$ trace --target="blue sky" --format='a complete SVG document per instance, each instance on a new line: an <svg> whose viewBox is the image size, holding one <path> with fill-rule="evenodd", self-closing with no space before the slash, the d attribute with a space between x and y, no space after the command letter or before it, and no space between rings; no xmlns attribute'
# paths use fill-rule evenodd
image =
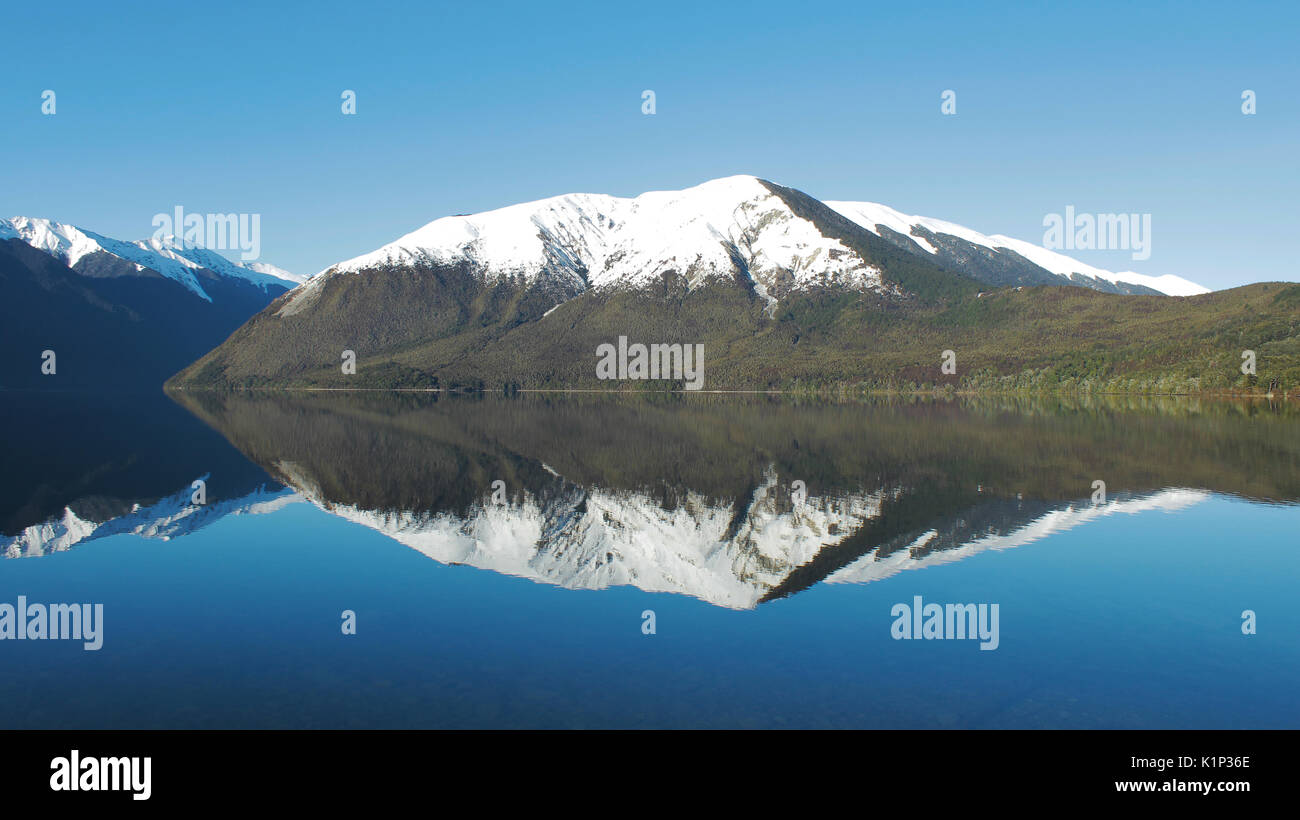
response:
<svg viewBox="0 0 1300 820"><path fill-rule="evenodd" d="M0 215L46 216L120 238L146 238L154 215L173 211L262 214L262 259L304 274L373 249L433 219L577 190L628 195L747 172L829 199L860 199L1040 243L1044 215L1063 211L1151 213L1152 256L1137 262L1125 251L1074 251L1084 263L1153 275L1177 274L1217 289L1262 280L1300 280L1293 247L1300 127L1300 57L1293 41L1300 14L1295 4L1123 3L591 3L468 4L382 3L220 4L67 2L54 15L34 4L9 5L0 60L0 145L9 159L0 182ZM357 115L340 113L342 90L357 91ZM939 113L944 89L957 91L957 115ZM1258 114L1241 114L1242 90L1256 91ZM642 90L657 92L657 114L641 114ZM57 92L57 114L40 114L44 89Z"/></svg>

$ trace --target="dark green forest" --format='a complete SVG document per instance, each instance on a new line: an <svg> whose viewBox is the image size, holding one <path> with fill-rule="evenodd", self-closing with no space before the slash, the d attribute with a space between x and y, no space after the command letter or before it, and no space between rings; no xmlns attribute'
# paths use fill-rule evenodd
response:
<svg viewBox="0 0 1300 820"><path fill-rule="evenodd" d="M875 391L1044 391L1182 394L1243 392L1296 394L1300 389L1300 284L1264 283L1191 297L1108 294L1077 287L1041 286L981 291L963 286L944 297L887 298L874 294L830 290L799 293L770 308L766 301L737 283L717 281L689 290L683 277L668 275L650 289L585 293L546 313L525 287L507 280L488 288L477 287L468 271L405 271L334 277L311 308L290 316L276 316L284 296L168 383L179 388L236 387L433 388L459 390L581 389L680 390L682 383L597 380L596 347L625 335L630 342L704 345L705 389L843 393ZM356 374L344 374L339 363L343 349L357 352ZM1256 352L1255 375L1240 372L1245 350ZM955 352L956 374L941 372L943 350Z"/></svg>

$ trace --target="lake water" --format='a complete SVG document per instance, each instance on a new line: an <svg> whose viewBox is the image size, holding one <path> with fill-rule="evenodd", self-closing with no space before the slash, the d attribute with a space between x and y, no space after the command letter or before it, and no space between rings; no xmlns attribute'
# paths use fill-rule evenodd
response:
<svg viewBox="0 0 1300 820"><path fill-rule="evenodd" d="M0 640L0 728L497 727L1300 728L1300 505L1300 411L1284 405L1165 399L823 402L759 396L532 394L509 398L406 393L114 395L7 393L0 483L0 603L102 603L102 649L87 652L79 640ZM896 637L926 616L925 604L974 606L931 622L933 638ZM986 636L958 637L953 628L982 613Z"/></svg>

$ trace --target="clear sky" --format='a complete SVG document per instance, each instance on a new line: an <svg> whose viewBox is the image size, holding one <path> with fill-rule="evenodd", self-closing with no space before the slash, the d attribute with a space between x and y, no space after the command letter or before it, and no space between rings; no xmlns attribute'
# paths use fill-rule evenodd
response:
<svg viewBox="0 0 1300 820"><path fill-rule="evenodd" d="M1300 280L1294 249L1300 137L1300 5L1293 3L886 3L454 3L111 3L70 1L58 5L6 4L0 53L0 146L8 159L0 179L0 215L47 217L127 240L151 235L153 215L173 211L262 214L262 259L303 274L373 249L435 218L576 191L623 195L689 186L716 177L748 172L826 199L866 200L1040 243L1045 215L1065 210L1152 214L1151 258L1139 262L1124 251L1074 251L1084 263L1153 275L1177 274L1217 289L1260 280ZM341 114L343 90L357 92L357 115ZM939 111L946 88L957 92L955 117ZM1241 113L1245 89L1257 92L1257 114ZM656 91L656 114L641 114L644 89ZM40 112L45 89L56 92L56 115Z"/></svg>

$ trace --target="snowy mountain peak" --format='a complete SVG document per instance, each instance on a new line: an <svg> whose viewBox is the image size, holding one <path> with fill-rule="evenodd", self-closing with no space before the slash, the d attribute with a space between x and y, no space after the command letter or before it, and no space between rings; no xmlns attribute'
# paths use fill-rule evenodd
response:
<svg viewBox="0 0 1300 820"><path fill-rule="evenodd" d="M265 263L235 263L218 253L196 245L183 243L174 237L153 238L129 242L110 238L75 226L39 218L15 217L8 220L0 219L0 239L17 239L58 259L74 270L84 261L102 252L135 265L138 271L148 270L175 281L206 301L212 300L202 286L198 273L205 270L217 275L246 281L262 288L276 286L292 288L305 279Z"/></svg>
<svg viewBox="0 0 1300 820"><path fill-rule="evenodd" d="M71 266L87 255L102 250L98 238L73 226L48 220L18 216L8 220L0 219L0 239L18 239L38 249L57 257Z"/></svg>
<svg viewBox="0 0 1300 820"><path fill-rule="evenodd" d="M834 282L861 289L880 287L880 273L837 239L825 237L812 222L798 216L757 177L734 175L678 191L655 191L628 198L597 194L569 194L471 215L441 218L368 254L334 265L325 274L353 273L390 266L466 264L486 278L523 276L528 282L544 276L559 279L574 293L590 288L645 284L672 270L685 276L693 287L713 276L732 278L739 272L752 280L757 291L774 301L776 289Z"/></svg>
<svg viewBox="0 0 1300 820"><path fill-rule="evenodd" d="M333 275L407 266L465 266L486 280L522 277L526 283L548 278L570 297L590 288L645 285L671 270L685 276L692 287L713 276L749 278L756 291L773 303L790 291L829 283L863 291L889 289L880 271L834 237L826 236L811 219L797 215L771 184L751 175L738 175L711 180L683 190L653 191L630 198L588 193L567 194L484 212L440 218L374 251L333 265L314 281L316 287ZM939 257L942 251L925 237L929 234L982 247L1000 260L1030 273L1026 282L1075 285L1105 290L1192 295L1208 290L1177 276L1152 277L1130 272L1108 272L1023 241L998 235L988 236L954 223L906 214L876 202L822 202L858 226L880 236L882 226L910 240L907 250L925 257ZM298 308L285 306L285 315ZM310 287L299 294L309 297Z"/></svg>

